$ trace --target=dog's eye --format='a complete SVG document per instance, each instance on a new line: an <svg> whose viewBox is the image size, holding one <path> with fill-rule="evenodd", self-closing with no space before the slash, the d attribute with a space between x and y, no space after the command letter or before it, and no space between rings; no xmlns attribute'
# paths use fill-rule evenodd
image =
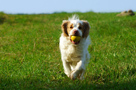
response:
<svg viewBox="0 0 136 90"><path fill-rule="evenodd" d="M82 27L80 26L77 28L82 29Z"/></svg>
<svg viewBox="0 0 136 90"><path fill-rule="evenodd" d="M70 26L71 29L73 29L73 26Z"/></svg>

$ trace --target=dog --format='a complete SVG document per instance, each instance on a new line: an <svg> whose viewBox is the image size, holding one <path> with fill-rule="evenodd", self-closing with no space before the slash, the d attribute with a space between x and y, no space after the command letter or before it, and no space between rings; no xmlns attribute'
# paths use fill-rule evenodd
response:
<svg viewBox="0 0 136 90"><path fill-rule="evenodd" d="M90 55L88 51L88 47L90 44L90 38L89 34L90 28L89 22L88 22L84 20L80 20L77 15L73 15L72 17L67 20L63 20L61 27L62 31L62 33L60 37L60 41L59 45L61 56L62 61L64 70L64 73L72 80L74 80L78 78L82 80L84 79L84 75L86 67L86 65L87 65L90 58ZM80 37L80 39L77 43L77 41L72 41L71 38L72 36L79 37Z"/></svg>
<svg viewBox="0 0 136 90"><path fill-rule="evenodd" d="M136 14L131 10L127 10L129 11L124 11L119 14L115 15L118 16L134 16Z"/></svg>

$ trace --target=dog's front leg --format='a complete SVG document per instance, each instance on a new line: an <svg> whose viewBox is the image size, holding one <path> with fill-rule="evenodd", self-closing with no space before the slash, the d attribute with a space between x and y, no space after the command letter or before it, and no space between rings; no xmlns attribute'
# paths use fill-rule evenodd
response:
<svg viewBox="0 0 136 90"><path fill-rule="evenodd" d="M71 73L70 79L71 78L73 80L75 80L79 75L81 80L82 78L83 80L83 75L85 71L85 65L83 61L79 61L76 66L75 68Z"/></svg>
<svg viewBox="0 0 136 90"><path fill-rule="evenodd" d="M65 74L69 77L70 77L71 70L70 66L70 62L65 62L67 61L63 60L63 66Z"/></svg>

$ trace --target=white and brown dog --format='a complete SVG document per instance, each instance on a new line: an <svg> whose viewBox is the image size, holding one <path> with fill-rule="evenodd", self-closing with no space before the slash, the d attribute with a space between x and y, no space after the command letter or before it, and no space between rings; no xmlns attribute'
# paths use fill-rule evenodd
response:
<svg viewBox="0 0 136 90"><path fill-rule="evenodd" d="M78 77L82 80L84 76L83 77L85 70L86 64L88 64L88 59L89 61L90 57L88 50L88 47L90 43L89 31L90 27L88 22L83 20L79 20L79 19L75 14L73 17L68 19L69 20L63 20L62 27L61 25L62 29L62 33L60 39L59 48L60 46L61 57L63 64L65 74L73 80L74 80ZM71 36L79 36L81 37L79 41L77 42L71 40Z"/></svg>

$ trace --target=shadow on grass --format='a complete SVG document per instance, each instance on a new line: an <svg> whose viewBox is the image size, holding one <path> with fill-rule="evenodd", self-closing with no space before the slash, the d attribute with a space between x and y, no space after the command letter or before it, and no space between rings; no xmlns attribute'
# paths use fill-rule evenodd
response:
<svg viewBox="0 0 136 90"><path fill-rule="evenodd" d="M122 83L115 82L113 83L99 84L89 84L86 82L87 83L78 82L75 84L69 85L68 87L68 82L64 84L67 84L63 86L63 85L60 86L56 89L61 90L135 90L136 88L136 80L133 80L135 81L131 81Z"/></svg>
<svg viewBox="0 0 136 90"><path fill-rule="evenodd" d="M60 90L110 90L108 89L113 90L135 90L136 86L136 80L120 83L116 82L110 83L100 84L96 84L90 83L88 83L92 81L87 80L81 81L77 80L73 81L66 77L64 78L66 79L54 80L48 81L47 79L47 81L35 79L21 79L23 80L19 79L14 80L12 79L5 79L5 80L1 78L0 79L0 90L12 89L19 90L17 89L24 90L35 90L39 89L42 90L40 89L46 90L50 89L53 90L51 89Z"/></svg>

